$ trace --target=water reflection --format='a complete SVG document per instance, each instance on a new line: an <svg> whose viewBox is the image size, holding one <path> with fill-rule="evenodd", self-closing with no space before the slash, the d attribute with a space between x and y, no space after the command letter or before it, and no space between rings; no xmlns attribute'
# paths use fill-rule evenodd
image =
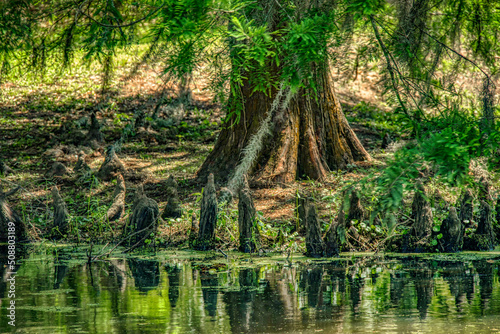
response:
<svg viewBox="0 0 500 334"><path fill-rule="evenodd" d="M159 265L160 267L159 261L136 259L138 258L133 258L128 260L128 265L135 283L137 290L144 293L157 287L159 283L160 275Z"/></svg>
<svg viewBox="0 0 500 334"><path fill-rule="evenodd" d="M311 333L322 331L327 333L418 332L458 332L468 325L471 333L488 333L500 330L500 285L498 277L498 260L447 261L385 258L352 258L314 265L301 263L291 265L279 262L251 267L241 267L237 264L222 259L223 265L198 264L188 261L140 259L115 259L88 264L69 253L59 252L54 255L32 253L26 256L18 270L16 281L18 329L19 333L59 333L76 332L99 333L253 333L258 332L273 333L290 332ZM5 259L0 258L0 332L9 332L6 315L7 304Z"/></svg>
<svg viewBox="0 0 500 334"><path fill-rule="evenodd" d="M55 289L59 289L61 284L67 273L69 268L67 264L67 261L71 259L71 256L64 254L57 254L54 259L54 269L55 267L54 276L54 284L53 288Z"/></svg>
<svg viewBox="0 0 500 334"><path fill-rule="evenodd" d="M461 263L453 262L444 262L441 274L445 281L448 283L451 294L454 298L457 313L463 313L466 309L466 307L472 299L474 295L474 277L471 270Z"/></svg>
<svg viewBox="0 0 500 334"><path fill-rule="evenodd" d="M181 269L175 264L171 265L172 264L166 264L165 269L168 275L168 282L169 286L168 295L169 301L172 308L175 308L177 301L179 297L179 286Z"/></svg>
<svg viewBox="0 0 500 334"><path fill-rule="evenodd" d="M484 310L488 308L488 305L492 295L493 289L493 265L485 261L474 261L473 264L479 278L479 286L481 301L481 310Z"/></svg>
<svg viewBox="0 0 500 334"><path fill-rule="evenodd" d="M215 317L216 313L219 290L217 289L218 285L218 279L217 274L206 272L202 272L200 275L200 279L201 283L204 307L206 311L208 316Z"/></svg>

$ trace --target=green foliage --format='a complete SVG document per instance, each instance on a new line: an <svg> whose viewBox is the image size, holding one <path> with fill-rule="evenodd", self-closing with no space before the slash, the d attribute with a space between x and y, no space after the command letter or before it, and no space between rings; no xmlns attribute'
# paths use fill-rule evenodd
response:
<svg viewBox="0 0 500 334"><path fill-rule="evenodd" d="M372 104L362 101L352 108L352 110L347 109L345 112L347 119L351 122L355 122L363 125L369 128L383 132L389 132L395 135L400 135L408 131L409 122L403 115L389 111L384 111Z"/></svg>
<svg viewBox="0 0 500 334"><path fill-rule="evenodd" d="M458 73L478 69L477 62L452 49L457 42L461 42L488 67L480 70L480 80L491 81L490 74L496 74L498 65L494 60L499 50L500 17L491 2L480 0L462 0L398 2L387 3L379 0L347 0L336 3L323 2L281 1L138 0L73 2L69 0L19 1L7 0L0 5L5 14L0 20L2 43L0 54L3 75L16 68L23 72L34 69L44 73L49 63L60 70L72 65L76 57L82 57L78 50L84 50L83 58L90 63L97 61L101 64L103 87L107 87L117 64L115 57L117 50L125 50L138 43L148 46L131 75L144 63L155 64L168 81L173 79L185 84L194 70L202 65L212 73L212 87L218 91L216 96L229 104L229 115L235 113L238 120L242 107L243 97L239 88L247 79L253 90L270 94L283 83L295 91L305 87L316 96L318 74L329 66L328 59L344 58L344 54L335 52L343 49L331 47L350 43L352 34L360 34L378 42L380 52L367 48L359 48L358 55L364 53L373 61L386 60L386 90L414 127L431 111L446 111L458 104L465 93L456 85ZM229 100L225 98L228 87L233 95ZM430 15L436 11L441 15ZM369 20L373 26L365 24Z"/></svg>
<svg viewBox="0 0 500 334"><path fill-rule="evenodd" d="M384 2L380 0L348 0L347 3L347 13L353 13L355 19L365 18L376 14L380 12L384 9Z"/></svg>
<svg viewBox="0 0 500 334"><path fill-rule="evenodd" d="M421 130L425 129L421 136L407 144L395 152L393 159L389 162L387 167L378 175L367 179L376 181L375 192L373 196L376 200L377 213L386 213L388 220L392 219L392 215L399 210L402 200L406 193L415 190L416 180L421 179L424 183L430 179L439 180L451 186L473 185L474 181L471 175L470 167L472 160L484 157L488 158L490 162L490 167L495 168L500 144L498 140L500 134L498 129L481 130L482 119L456 111L446 115L442 115L432 118L430 122L424 122Z"/></svg>
<svg viewBox="0 0 500 334"><path fill-rule="evenodd" d="M281 77L282 82L288 83L293 91L305 87L312 87L314 90L316 85L315 74L320 70L324 70L324 67L328 65L327 61L328 57L329 42L331 33L337 29L334 23L335 19L334 14L325 13L321 14L313 12L305 16L300 22L292 22L285 30L283 35L284 41L282 42L283 66Z"/></svg>

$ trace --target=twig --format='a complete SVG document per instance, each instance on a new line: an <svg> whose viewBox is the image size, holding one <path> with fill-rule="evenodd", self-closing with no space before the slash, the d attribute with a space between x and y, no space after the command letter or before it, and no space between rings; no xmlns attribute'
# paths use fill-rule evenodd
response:
<svg viewBox="0 0 500 334"><path fill-rule="evenodd" d="M228 256L228 255L221 250L223 249L218 248L220 249L216 249L221 253L223 254L221 255L224 255L227 260Z"/></svg>

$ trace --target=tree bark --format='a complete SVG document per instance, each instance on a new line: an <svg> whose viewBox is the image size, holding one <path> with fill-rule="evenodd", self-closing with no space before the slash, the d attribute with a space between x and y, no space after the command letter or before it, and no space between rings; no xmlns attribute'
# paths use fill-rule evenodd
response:
<svg viewBox="0 0 500 334"><path fill-rule="evenodd" d="M370 156L363 147L348 123L343 113L339 102L333 91L329 71L326 69L318 73L317 86L318 93L303 89L299 90L290 101L287 108L273 115L273 131L265 140L262 151L258 153L256 160L248 174L253 175L256 180L265 183L290 182L300 178L323 179L330 170L338 170L355 161L370 160ZM277 91L273 90L268 96L260 92L253 92L253 88L248 82L244 82L241 88L243 99L243 109L239 122L236 121L236 115L230 118L221 131L213 149L198 172L198 180L205 180L211 172L221 181L227 181L242 157L242 150L246 148L250 139L257 131L270 110Z"/></svg>

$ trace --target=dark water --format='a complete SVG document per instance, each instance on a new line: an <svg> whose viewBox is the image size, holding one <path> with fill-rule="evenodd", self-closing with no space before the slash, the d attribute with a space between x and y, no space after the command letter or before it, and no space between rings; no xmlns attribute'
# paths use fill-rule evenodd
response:
<svg viewBox="0 0 500 334"><path fill-rule="evenodd" d="M8 325L7 306L8 275L2 258L0 289L0 332L39 333L304 333L500 333L500 287L498 271L500 263L497 259L481 260L474 257L447 258L447 260L381 257L349 258L332 262L316 264L306 262L289 264L271 259L254 261L254 265L222 258L217 261L181 260L167 257L162 260L134 258L113 259L94 263L90 266L80 257L69 251L58 249L32 252L24 255L17 270L16 285L16 329Z"/></svg>

